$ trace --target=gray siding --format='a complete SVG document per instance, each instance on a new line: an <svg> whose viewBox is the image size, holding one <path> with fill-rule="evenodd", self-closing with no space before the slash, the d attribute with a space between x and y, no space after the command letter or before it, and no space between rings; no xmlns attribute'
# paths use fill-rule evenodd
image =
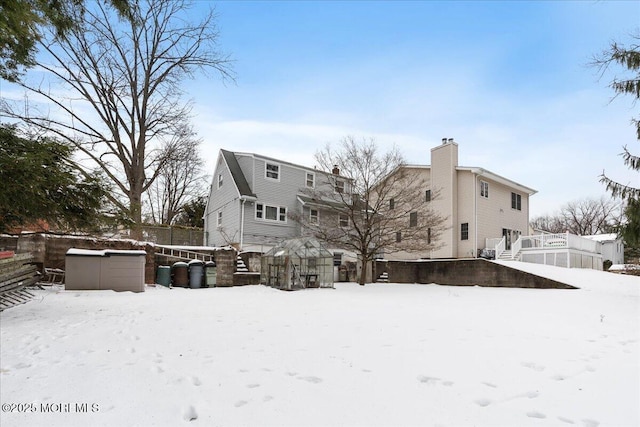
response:
<svg viewBox="0 0 640 427"><path fill-rule="evenodd" d="M207 233L206 244L210 246L222 246L239 241L239 195L229 171L221 156L219 156L212 182L207 208L205 215L205 230ZM217 224L218 212L222 212L222 227L218 229ZM222 173L223 181L223 185L218 189L218 176Z"/></svg>
<svg viewBox="0 0 640 427"><path fill-rule="evenodd" d="M241 162L245 175L253 177L252 188L257 197L257 202L245 204L245 227L244 234L246 243L261 244L273 244L287 238L294 237L299 234L299 226L287 218L285 222L256 218L256 204L260 204L278 207L285 207L289 213L300 209L297 196L305 184L306 173L304 169L294 167L284 163L254 157L251 170L244 169L248 163ZM279 166L279 180L267 178L265 172L267 163L273 163Z"/></svg>
<svg viewBox="0 0 640 427"><path fill-rule="evenodd" d="M240 167L252 191L257 197L257 201L247 201L243 203L233 181L227 166L220 155L213 178L205 220L205 225L208 236L206 245L222 245L240 242L242 209L244 213L243 244L254 246L269 246L287 238L299 236L301 232L299 224L292 221L287 217L285 221L275 221L256 217L256 206L261 203L264 207L269 206L286 208L287 214L300 211L302 207L297 197L306 186L307 173L314 173L316 188L320 185L332 185L327 174L316 170L265 158L248 153L234 153ZM266 177L266 163L273 163L279 165L279 180ZM218 211L223 211L223 229L218 229L216 225ZM223 187L217 187L219 173L223 173ZM345 184L345 192L350 190Z"/></svg>

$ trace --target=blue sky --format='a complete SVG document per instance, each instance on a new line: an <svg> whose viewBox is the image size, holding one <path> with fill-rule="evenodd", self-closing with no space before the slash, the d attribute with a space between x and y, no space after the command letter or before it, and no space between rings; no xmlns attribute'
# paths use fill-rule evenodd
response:
<svg viewBox="0 0 640 427"><path fill-rule="evenodd" d="M623 145L639 149L630 120L639 110L628 97L610 102L613 94L607 86L612 73L599 80L597 70L587 66L592 55L607 47L609 40L628 41L627 35L640 26L640 1L553 1L335 2L196 2L195 13L215 5L221 34L220 47L234 58L237 83L225 85L212 76L185 83L194 104L194 118L211 171L218 149L254 152L313 167L313 154L328 143L334 144L347 135L376 139L383 151L396 144L410 163L428 164L430 150L445 136L458 141L461 166L480 166L540 191L531 200L531 216L553 212L568 201L607 195L597 178L603 169L619 180L639 185L637 173L628 172L619 155Z"/></svg>

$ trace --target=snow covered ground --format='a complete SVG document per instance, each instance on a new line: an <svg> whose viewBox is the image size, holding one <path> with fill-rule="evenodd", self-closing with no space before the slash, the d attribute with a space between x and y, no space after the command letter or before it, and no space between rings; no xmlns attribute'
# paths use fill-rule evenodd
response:
<svg viewBox="0 0 640 427"><path fill-rule="evenodd" d="M155 287L139 294L104 291L38 291L36 300L1 313L0 380L1 426L170 426L189 425L212 426L396 425L493 426L640 426L640 278L592 271L509 263L583 288L578 290L545 290L386 284L367 285L337 284L336 288L284 292L260 286L190 290Z"/></svg>

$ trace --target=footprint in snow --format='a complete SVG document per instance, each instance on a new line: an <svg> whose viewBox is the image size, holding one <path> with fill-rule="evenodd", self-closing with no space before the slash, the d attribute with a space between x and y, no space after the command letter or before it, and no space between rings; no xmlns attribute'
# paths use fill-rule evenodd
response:
<svg viewBox="0 0 640 427"><path fill-rule="evenodd" d="M582 422L584 427L598 427L600 423L597 421L590 419L583 419Z"/></svg>
<svg viewBox="0 0 640 427"><path fill-rule="evenodd" d="M262 402L268 402L274 399L274 397L270 395L265 395L262 400L264 401Z"/></svg>
<svg viewBox="0 0 640 427"><path fill-rule="evenodd" d="M558 416L560 417L557 417L559 421L569 424L574 424L576 423L572 420L564 417Z"/></svg>
<svg viewBox="0 0 640 427"><path fill-rule="evenodd" d="M421 375L417 377L417 380L421 383L429 384L432 385L437 384L440 380L440 378L435 377L431 377L423 375Z"/></svg>
<svg viewBox="0 0 640 427"><path fill-rule="evenodd" d="M197 413L194 407L192 406L188 406L183 412L183 417L185 421L193 421L197 419L198 417Z"/></svg>
<svg viewBox="0 0 640 427"><path fill-rule="evenodd" d="M246 385L247 388L256 388L260 387L260 384L254 383Z"/></svg>
<svg viewBox="0 0 640 427"><path fill-rule="evenodd" d="M522 361L521 366L529 368L534 370L540 372L545 370L545 367L541 365L539 365L533 362L523 362Z"/></svg>
<svg viewBox="0 0 640 427"><path fill-rule="evenodd" d="M191 377L191 381L194 386L200 386L202 383L199 378L194 376L195 377Z"/></svg>
<svg viewBox="0 0 640 427"><path fill-rule="evenodd" d="M477 399L473 402L482 407L486 407L490 405L492 402L490 399L486 398L479 398L481 399Z"/></svg>
<svg viewBox="0 0 640 427"><path fill-rule="evenodd" d="M527 412L526 415L531 418L535 418L542 419L546 418L546 415L537 411L529 411L531 412Z"/></svg>
<svg viewBox="0 0 640 427"><path fill-rule="evenodd" d="M492 388L496 388L498 387L494 384L487 382L482 382L482 384Z"/></svg>
<svg viewBox="0 0 640 427"><path fill-rule="evenodd" d="M298 379L306 381L312 383L317 384L322 382L323 381L322 378L317 377L313 376L307 376L305 377L299 377Z"/></svg>
<svg viewBox="0 0 640 427"><path fill-rule="evenodd" d="M236 407L241 407L247 404L248 402L244 400L239 400L241 401L237 401L234 405Z"/></svg>

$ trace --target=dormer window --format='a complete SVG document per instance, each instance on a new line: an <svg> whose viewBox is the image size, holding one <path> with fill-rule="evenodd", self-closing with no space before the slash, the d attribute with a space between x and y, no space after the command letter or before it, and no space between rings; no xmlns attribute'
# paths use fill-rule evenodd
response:
<svg viewBox="0 0 640 427"><path fill-rule="evenodd" d="M309 188L314 188L315 186L315 174L310 172L307 172L306 175L306 187Z"/></svg>
<svg viewBox="0 0 640 427"><path fill-rule="evenodd" d="M265 177L269 179L278 180L279 182L279 170L280 166L279 164L271 163L267 162L265 165Z"/></svg>
<svg viewBox="0 0 640 427"><path fill-rule="evenodd" d="M336 180L335 185L335 191L338 193L344 193L345 187L345 182L341 180Z"/></svg>

